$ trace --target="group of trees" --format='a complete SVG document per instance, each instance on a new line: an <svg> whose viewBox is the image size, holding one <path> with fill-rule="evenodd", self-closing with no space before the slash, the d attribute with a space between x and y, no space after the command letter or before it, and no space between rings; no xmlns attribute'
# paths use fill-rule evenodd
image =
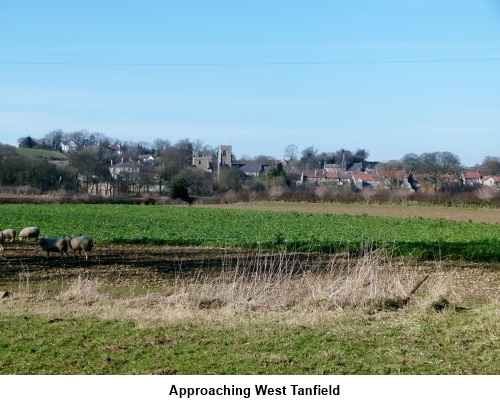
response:
<svg viewBox="0 0 500 405"><path fill-rule="evenodd" d="M58 188L61 181L61 173L56 166L45 159L35 159L17 154L15 147L8 145L0 145L0 186L17 186L24 187L25 190L30 187L34 190L38 190L44 192Z"/></svg>
<svg viewBox="0 0 500 405"><path fill-rule="evenodd" d="M459 157L449 152L439 152L405 155L399 160L376 163L367 161L369 154L365 149L350 150L340 149L334 152L320 152L312 145L300 151L295 144L284 147L283 154L288 164L284 165L272 156L262 155L252 157L244 155L236 161L241 164L254 163L270 165L269 171L256 177L247 177L237 166L212 173L195 168L192 164L193 152L216 159L217 149L199 140L182 139L175 143L165 139L157 139L151 143L143 142L127 142L109 138L101 133L85 131L65 132L61 130L53 130L38 140L29 136L18 139L19 147L60 150L62 142L73 141L77 148L69 154L65 165L56 165L45 159L38 159L20 155L13 146L0 145L0 186L31 187L42 192L57 190L75 193L81 192L96 193L99 185L106 184L109 194L137 192L143 193L154 189L162 193L169 193L173 197L186 199L190 196L210 196L231 191L249 190L257 192L274 188L289 189L294 187L302 172L323 168L325 163L338 165L348 169L353 163L362 163L363 168L374 168L386 173L402 171L425 174L430 181L434 192L438 190L440 180L446 174L459 174L463 169ZM110 174L110 163L137 162L139 155L150 154L155 158L153 163L141 163L136 173L114 177ZM487 156L479 167L486 174L500 174L500 158ZM109 147L118 144L123 152L119 155Z"/></svg>

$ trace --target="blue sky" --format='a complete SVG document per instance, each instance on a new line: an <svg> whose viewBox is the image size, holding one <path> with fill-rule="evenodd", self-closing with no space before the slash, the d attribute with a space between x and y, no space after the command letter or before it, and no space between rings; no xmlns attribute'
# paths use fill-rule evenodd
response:
<svg viewBox="0 0 500 405"><path fill-rule="evenodd" d="M281 159L285 146L295 144L300 151L312 145L321 152L363 148L370 152L369 160L399 159L406 153L449 151L458 155L465 165L479 164L486 155L500 156L500 2L491 0L351 0L265 1L185 0L97 1L21 0L4 2L0 16L0 142L14 144L18 138L29 135L38 138L55 129L99 131L113 139L150 142L159 137L174 143L180 139L200 140L209 145L232 144L235 156L267 154Z"/></svg>

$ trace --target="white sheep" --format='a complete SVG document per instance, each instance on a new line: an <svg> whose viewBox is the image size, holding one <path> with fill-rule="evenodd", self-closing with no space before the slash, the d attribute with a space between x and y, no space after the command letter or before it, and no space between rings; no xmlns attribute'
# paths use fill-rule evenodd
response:
<svg viewBox="0 0 500 405"><path fill-rule="evenodd" d="M39 227L27 227L22 230L19 234L19 240L21 241L29 239L27 238L31 238L35 239L38 238L40 234L40 230Z"/></svg>
<svg viewBox="0 0 500 405"><path fill-rule="evenodd" d="M69 236L65 238L69 247L70 247L75 256L77 250L81 256L82 249L85 254L85 259L88 260L88 253L92 250L94 242L90 237L86 236L76 237Z"/></svg>
<svg viewBox="0 0 500 405"><path fill-rule="evenodd" d="M67 250L68 246L67 240L64 238L37 238L37 242L41 249L47 253L47 258L49 258L50 252L55 252L60 253L61 260L63 257L63 253L66 253L66 256L68 256Z"/></svg>
<svg viewBox="0 0 500 405"><path fill-rule="evenodd" d="M16 237L16 233L15 229L10 229L12 228L3 230L3 235L4 233L5 240L9 240L12 242L14 241Z"/></svg>

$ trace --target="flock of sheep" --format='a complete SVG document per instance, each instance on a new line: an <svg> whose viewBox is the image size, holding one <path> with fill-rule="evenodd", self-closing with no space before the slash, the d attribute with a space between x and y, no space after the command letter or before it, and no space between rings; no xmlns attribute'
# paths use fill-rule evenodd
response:
<svg viewBox="0 0 500 405"><path fill-rule="evenodd" d="M22 241L32 238L36 240L41 249L46 252L48 259L51 252L59 253L62 259L64 252L68 257L68 247L74 252L74 256L78 250L80 257L83 250L87 261L89 252L92 250L94 242L90 237L86 236L76 237L68 236L64 238L40 238L40 227L26 227L19 234L19 240ZM5 230L0 230L0 251L4 251L3 243L8 240L12 243L16 237L16 233L15 229L7 229Z"/></svg>

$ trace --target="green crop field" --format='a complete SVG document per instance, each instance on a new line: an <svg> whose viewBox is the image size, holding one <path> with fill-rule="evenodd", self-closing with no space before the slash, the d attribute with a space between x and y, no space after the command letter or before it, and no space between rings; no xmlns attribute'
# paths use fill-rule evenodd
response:
<svg viewBox="0 0 500 405"><path fill-rule="evenodd" d="M14 228L19 231L25 226L40 226L42 237L51 237L83 234L92 236L97 243L137 243L166 245L258 248L331 253L342 251L357 252L368 243L372 246L386 246L393 254L431 259L438 258L493 261L500 259L500 226L496 224L473 223L435 219L374 217L366 215L341 215L288 212L263 212L182 206L108 205L84 205L80 204L50 205L6 204L0 206L0 229Z"/></svg>

